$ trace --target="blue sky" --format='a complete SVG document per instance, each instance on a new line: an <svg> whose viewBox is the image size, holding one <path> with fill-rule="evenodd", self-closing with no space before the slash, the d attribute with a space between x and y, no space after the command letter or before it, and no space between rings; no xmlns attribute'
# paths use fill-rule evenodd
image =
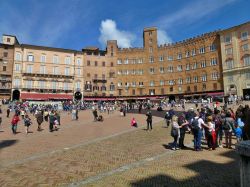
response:
<svg viewBox="0 0 250 187"><path fill-rule="evenodd" d="M159 30L158 35L158 39L159 43L175 42L207 32L223 29L249 21L250 21L250 0L128 0L124 1L106 0L7 0L0 0L0 34L7 34L16 35L20 43L75 49L79 50L87 46L96 46L104 49L106 40L109 39L117 39L120 47L142 47L142 33L144 27L156 26Z"/></svg>

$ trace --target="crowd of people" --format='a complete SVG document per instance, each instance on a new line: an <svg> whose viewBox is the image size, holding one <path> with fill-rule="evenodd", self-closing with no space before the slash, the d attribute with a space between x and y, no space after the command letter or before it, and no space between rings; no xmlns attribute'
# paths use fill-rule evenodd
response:
<svg viewBox="0 0 250 187"><path fill-rule="evenodd" d="M174 139L172 146L172 150L185 149L184 140L186 132L193 133L194 149L196 151L202 151L202 140L206 141L209 150L214 150L218 147L222 147L223 137L225 140L225 148L232 149L232 136L234 135L239 143L242 140L250 140L250 110L248 105L244 106L240 105L235 112L230 108L222 108L216 107L212 109L207 107L203 107L200 109L195 110L192 108L185 112L181 112L177 113L172 110L168 111L165 116L166 124L169 127L171 123L171 135Z"/></svg>
<svg viewBox="0 0 250 187"><path fill-rule="evenodd" d="M195 108L191 108L187 111L183 110L185 106L180 110L175 110L176 106L172 103L165 105L165 103L160 103L157 107L158 111L162 112L162 110L158 110L159 107L169 107L165 115L166 125L167 127L171 126L171 135L174 139L172 145L172 150L184 149L186 148L184 144L185 135L187 132L193 134L194 146L195 151L202 151L202 142L206 141L208 150L214 150L218 147L222 147L222 142L225 142L225 148L232 149L232 136L235 136L238 143L242 140L250 140L250 110L248 105L244 106L240 105L235 112L231 108L227 108L227 105L221 108L216 102L214 105L201 105L200 109L197 104ZM11 104L10 104L6 111L6 117L9 118L12 110L14 114L10 121L11 125L12 133L16 135L17 131L18 123L23 122L27 135L29 132L29 128L33 123L30 117L31 114L35 117L37 125L37 131L43 131L42 124L46 121L49 125L49 132L57 131L61 123L59 106L56 104L30 104L26 102L16 102ZM143 110L147 110L146 117L147 130L152 130L153 117L150 110L155 104L147 102L139 102L133 103L102 102L98 103L90 102L83 103L65 102L61 105L63 106L62 110L66 111L72 114L72 120L78 120L78 112L83 109L82 106L86 108L92 109L92 113L95 121L104 121L102 113L111 113L118 109L122 116L126 116L126 114L129 110L138 109L139 114ZM131 126L138 127L138 124L134 116L131 120ZM0 124L1 126L3 113L0 106Z"/></svg>

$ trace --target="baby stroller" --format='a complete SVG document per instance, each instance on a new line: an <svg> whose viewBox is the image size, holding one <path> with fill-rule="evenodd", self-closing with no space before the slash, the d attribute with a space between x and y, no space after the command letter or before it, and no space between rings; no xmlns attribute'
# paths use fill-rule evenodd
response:
<svg viewBox="0 0 250 187"><path fill-rule="evenodd" d="M100 115L97 117L97 121L101 121L100 122L104 121L104 119L102 115Z"/></svg>

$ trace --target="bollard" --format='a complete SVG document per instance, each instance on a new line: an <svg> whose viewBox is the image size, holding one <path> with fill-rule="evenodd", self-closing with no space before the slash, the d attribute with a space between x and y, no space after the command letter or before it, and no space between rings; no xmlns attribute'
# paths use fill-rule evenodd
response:
<svg viewBox="0 0 250 187"><path fill-rule="evenodd" d="M250 140L246 141L243 141L236 145L236 149L238 153L240 156L240 173L241 187L249 187L250 181Z"/></svg>

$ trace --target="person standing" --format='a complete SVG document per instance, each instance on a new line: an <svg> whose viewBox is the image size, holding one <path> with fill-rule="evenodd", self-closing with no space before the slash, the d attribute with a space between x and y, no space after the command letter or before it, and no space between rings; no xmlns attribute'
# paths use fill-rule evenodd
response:
<svg viewBox="0 0 250 187"><path fill-rule="evenodd" d="M76 114L75 115L77 121L79 117L78 116L78 109L76 107Z"/></svg>
<svg viewBox="0 0 250 187"><path fill-rule="evenodd" d="M2 117L2 110L0 105L0 127L1 129Z"/></svg>
<svg viewBox="0 0 250 187"><path fill-rule="evenodd" d="M6 113L7 111L7 118L9 118L10 110L10 108L8 106Z"/></svg>
<svg viewBox="0 0 250 187"><path fill-rule="evenodd" d="M197 113L199 112L195 113L195 117L193 118L191 122L191 126L194 137L194 150L197 151L202 151L201 147L202 131L202 125L204 125L205 124L202 118L200 116L199 118L199 113Z"/></svg>
<svg viewBox="0 0 250 187"><path fill-rule="evenodd" d="M50 132L53 132L53 128L55 119L54 111L52 110L49 116L49 125L50 123L49 128Z"/></svg>
<svg viewBox="0 0 250 187"><path fill-rule="evenodd" d="M147 117L146 122L147 120L147 130L152 130L152 115L151 111L148 111L146 115Z"/></svg>
<svg viewBox="0 0 250 187"><path fill-rule="evenodd" d="M213 150L215 150L216 144L215 129L215 124L212 122L213 118L212 116L208 116L207 119L207 124L203 124L203 126L207 128L207 136L206 134L207 140L207 144L210 151Z"/></svg>
<svg viewBox="0 0 250 187"><path fill-rule="evenodd" d="M232 149L231 144L232 146L232 134L234 130L235 122L233 118L232 119L230 111L227 111L226 114L226 116L223 122L222 127L224 131L225 135L225 140L226 144L225 148L227 148Z"/></svg>
<svg viewBox="0 0 250 187"><path fill-rule="evenodd" d="M14 134L16 134L17 126L17 125L20 120L19 116L17 115L19 114L14 114L14 115L11 122L12 128L13 135Z"/></svg>
<svg viewBox="0 0 250 187"><path fill-rule="evenodd" d="M184 141L185 135L187 129L187 125L189 124L187 120L185 119L185 115L183 112L178 118L178 124L180 127L179 142L179 148L183 149L187 147L184 145Z"/></svg>
<svg viewBox="0 0 250 187"><path fill-rule="evenodd" d="M43 116L41 111L39 111L36 115L36 117L38 125L37 131L41 131L41 125L43 121Z"/></svg>
<svg viewBox="0 0 250 187"><path fill-rule="evenodd" d="M48 122L49 114L48 110L46 109L45 108L44 115L44 119L47 123Z"/></svg>
<svg viewBox="0 0 250 187"><path fill-rule="evenodd" d="M180 130L182 127L182 125L179 126L178 123L178 117L174 115L171 120L171 135L174 139L173 146L172 145L172 150L177 150L179 149L178 144L178 140L180 136Z"/></svg>

